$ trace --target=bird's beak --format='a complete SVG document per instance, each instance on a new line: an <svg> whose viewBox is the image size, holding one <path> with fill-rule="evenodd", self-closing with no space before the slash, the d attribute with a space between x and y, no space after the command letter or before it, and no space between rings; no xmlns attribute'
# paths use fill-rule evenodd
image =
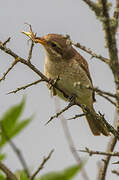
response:
<svg viewBox="0 0 119 180"><path fill-rule="evenodd" d="M35 43L39 43L45 46L47 44L44 38L40 37L36 37L34 40Z"/></svg>
<svg viewBox="0 0 119 180"><path fill-rule="evenodd" d="M29 37L33 42L43 44L41 45L46 45L46 42L44 38L40 37L36 37L34 33L32 32L28 32L22 31L22 33Z"/></svg>

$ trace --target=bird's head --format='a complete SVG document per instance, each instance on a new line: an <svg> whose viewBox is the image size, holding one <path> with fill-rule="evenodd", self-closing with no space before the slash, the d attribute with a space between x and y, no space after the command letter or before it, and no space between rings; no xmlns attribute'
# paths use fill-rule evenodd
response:
<svg viewBox="0 0 119 180"><path fill-rule="evenodd" d="M73 57L75 53L70 40L68 36L64 36L59 34L49 34L41 37L37 37L33 34L31 34L27 32L22 32L25 34L31 38L29 39L31 39L36 43L40 43L45 49L47 56L49 56L51 60L62 59L69 59Z"/></svg>

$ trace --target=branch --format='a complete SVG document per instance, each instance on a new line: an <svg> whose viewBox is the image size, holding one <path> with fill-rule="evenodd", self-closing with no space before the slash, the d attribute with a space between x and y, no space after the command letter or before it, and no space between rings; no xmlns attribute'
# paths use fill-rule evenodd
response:
<svg viewBox="0 0 119 180"><path fill-rule="evenodd" d="M119 0L116 0L116 4L113 16L114 20L114 25L113 30L115 34L117 31L118 26L119 12Z"/></svg>
<svg viewBox="0 0 119 180"><path fill-rule="evenodd" d="M3 44L3 46L6 46L7 43L10 42L11 38L10 36Z"/></svg>
<svg viewBox="0 0 119 180"><path fill-rule="evenodd" d="M42 73L32 64L28 62L23 58L19 56L10 49L9 49L2 45L4 44L0 43L0 49L6 53L13 57L19 62L20 62L25 65L31 69L33 70L31 71L33 71L45 81L50 84L55 88L61 92L64 96L66 98L70 97L68 96L67 95L67 94L62 91L63 90L59 88L61 87L58 87L56 83L55 84L50 80Z"/></svg>
<svg viewBox="0 0 119 180"><path fill-rule="evenodd" d="M119 171L113 170L112 169L112 173L117 174L115 175L119 176Z"/></svg>
<svg viewBox="0 0 119 180"><path fill-rule="evenodd" d="M108 101L115 106L117 106L116 102L112 101L109 97L106 96L101 93L98 92L97 94L101 96L107 100Z"/></svg>
<svg viewBox="0 0 119 180"><path fill-rule="evenodd" d="M22 153L19 149L13 142L9 137L6 132L1 123L0 124L1 129L5 136L5 137L7 140L13 151L14 151L18 158L28 178L30 175L29 171L27 165L27 164L24 158Z"/></svg>
<svg viewBox="0 0 119 180"><path fill-rule="evenodd" d="M18 180L17 177L5 166L0 160L0 168L6 175L9 180Z"/></svg>
<svg viewBox="0 0 119 180"><path fill-rule="evenodd" d="M27 60L29 63L32 57L32 53L34 45L34 42L32 40L31 45L28 56Z"/></svg>
<svg viewBox="0 0 119 180"><path fill-rule="evenodd" d="M96 3L92 2L94 1L88 0L83 0L91 9L91 10L95 12L96 16L100 16L101 12L101 9L100 4Z"/></svg>
<svg viewBox="0 0 119 180"><path fill-rule="evenodd" d="M52 154L54 151L55 150L51 150L51 151L47 157L44 157L44 158L41 164L34 174L30 177L30 180L34 180L36 176L43 168L46 162L50 159Z"/></svg>
<svg viewBox="0 0 119 180"><path fill-rule="evenodd" d="M76 104L71 102L65 107L65 108L58 112L53 116L51 117L49 121L47 121L45 125L49 124L53 119L58 117L64 112Z"/></svg>
<svg viewBox="0 0 119 180"><path fill-rule="evenodd" d="M71 120L76 119L80 117L86 116L88 114L85 113L80 114L76 115L73 117L66 120Z"/></svg>
<svg viewBox="0 0 119 180"><path fill-rule="evenodd" d="M106 96L114 97L112 98L119 99L118 95L112 94L112 93L101 90L100 89L96 87L84 86L83 84L79 83L75 83L75 86L77 86L77 85L81 87L81 88L85 88L95 92L99 95L106 99L107 100L115 106L116 106L116 103L113 101L108 97Z"/></svg>
<svg viewBox="0 0 119 180"><path fill-rule="evenodd" d="M93 59L94 57L101 60L101 61L107 63L105 64L109 64L109 59L106 58L102 56L97 54L91 50L91 49L81 45L80 43L76 43L72 41L71 40L72 45L74 45L76 47L81 49L86 52L92 56Z"/></svg>
<svg viewBox="0 0 119 180"><path fill-rule="evenodd" d="M80 152L84 152L89 154L89 156L96 155L101 155L110 156L114 156L119 157L119 152L106 152L96 151L88 150L90 149L86 147L85 150L79 150Z"/></svg>
<svg viewBox="0 0 119 180"><path fill-rule="evenodd" d="M72 138L67 124L67 120L62 116L64 115L60 115L59 118L59 120L61 120L62 125L66 139L68 143L69 147L70 150L74 158L79 165L82 161L80 157L75 148L75 146ZM85 170L85 168L83 168L81 172L82 174L83 179L85 180L89 180L88 176ZM55 97L55 102L56 112L60 112L60 106L59 102Z"/></svg>
<svg viewBox="0 0 119 180"><path fill-rule="evenodd" d="M45 80L41 79L39 80L38 80L34 82L28 84L24 86L20 87L15 90L11 91L6 94L9 94L16 93L21 90L25 90L27 88L37 84L44 81Z"/></svg>
<svg viewBox="0 0 119 180"><path fill-rule="evenodd" d="M3 75L1 79L0 77L0 81L5 80L5 79L7 75L13 68L13 67L19 62L15 59L13 63L11 65Z"/></svg>
<svg viewBox="0 0 119 180"><path fill-rule="evenodd" d="M100 168L98 178L98 180L105 180L106 173L107 171L108 165L111 158L111 155L109 155L109 157L108 155L104 161L104 165ZM107 152L113 152L115 146L117 142L117 138L113 137L115 138L111 138L111 140L109 142L108 146L109 146L107 150Z"/></svg>

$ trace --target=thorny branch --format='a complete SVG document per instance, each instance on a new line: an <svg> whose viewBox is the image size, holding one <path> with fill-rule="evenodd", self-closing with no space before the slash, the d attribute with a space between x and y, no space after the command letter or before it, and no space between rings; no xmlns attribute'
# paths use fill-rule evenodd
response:
<svg viewBox="0 0 119 180"><path fill-rule="evenodd" d="M106 0L98 0L98 5L100 5L101 11L101 12L99 15L96 11L96 8L93 8L92 4L87 1L83 0L95 13L98 18L102 23L103 24L103 28L105 35L105 40L107 48L108 48L110 62L109 60L109 66L112 71L114 77L116 89L116 93L117 97L119 97L119 68L118 55L117 44L115 34L117 31L118 24L119 12L119 0L116 0L116 6L113 14L113 18L111 19L109 14L108 1ZM107 169L111 156L107 156L104 162L104 164L101 168L99 172L98 180L105 180L106 173ZM109 143L109 146L107 150L107 152L113 152L115 146L117 142L117 138L115 136L113 139L112 137ZM116 104L118 115L119 113L119 98L117 98L116 99ZM113 27L111 23L111 22L113 22Z"/></svg>
<svg viewBox="0 0 119 180"><path fill-rule="evenodd" d="M101 8L98 3L96 3L90 0L83 0L90 8L91 10L95 12L96 16L100 16L101 12Z"/></svg>
<svg viewBox="0 0 119 180"><path fill-rule="evenodd" d="M58 117L61 121L64 132L65 135L69 146L69 148L73 156L77 163L78 164L80 164L82 160L76 150L75 147L73 140L68 127L67 121L63 116L62 114ZM54 99L55 101L56 114L58 112L60 112L60 106L59 102L56 98ZM83 177L83 179L88 180L89 180L88 176L85 170L85 168L83 168L81 172Z"/></svg>
<svg viewBox="0 0 119 180"><path fill-rule="evenodd" d="M7 178L7 179L12 180L18 180L17 177L5 166L0 160L0 169L6 174Z"/></svg>
<svg viewBox="0 0 119 180"><path fill-rule="evenodd" d="M70 108L76 104L73 103L69 103L66 107L59 112L58 112L53 116L52 116L46 124L46 125L50 123L53 119L58 117L59 116L64 112L68 110Z"/></svg>
<svg viewBox="0 0 119 180"><path fill-rule="evenodd" d="M7 134L7 133L4 128L2 124L3 123L0 123L0 127L2 131L3 132L5 137L12 149L14 151L18 158L28 178L30 175L30 174L29 170L27 166L27 164L25 160L21 151L20 150L9 137Z"/></svg>
<svg viewBox="0 0 119 180"><path fill-rule="evenodd" d="M44 81L45 80L41 79L36 81L35 81L24 86L20 87L15 90L11 91L6 94L9 94L16 93L21 90L25 90L27 88L37 84Z"/></svg>
<svg viewBox="0 0 119 180"><path fill-rule="evenodd" d="M104 163L104 165L100 167L99 173L98 176L98 180L105 180L105 178L107 170L111 157L111 155L109 155L105 158ZM107 152L113 152L114 149L117 142L117 138L113 137L113 139L112 137L109 143L109 145L107 149Z"/></svg>
<svg viewBox="0 0 119 180"><path fill-rule="evenodd" d="M43 169L46 162L50 159L52 154L54 151L55 150L51 150L51 151L47 157L44 157L44 158L40 166L39 167L33 174L30 178L30 180L34 180L36 176L40 171L41 170Z"/></svg>
<svg viewBox="0 0 119 180"><path fill-rule="evenodd" d="M118 95L107 92L99 89L99 88L96 87L85 86L83 84L79 83L74 84L80 86L80 88L85 88L95 92L100 96L101 96L110 102L110 103L112 103L114 106L116 106L116 103L114 101L112 101L112 99L108 98L111 97L116 99L119 99ZM108 97L108 96L110 96Z"/></svg>
<svg viewBox="0 0 119 180"><path fill-rule="evenodd" d="M114 156L117 157L115 156L119 157L119 152L104 152L98 151L88 150L90 149L86 147L85 150L78 150L81 152L87 153L90 155L88 156L97 155L101 155L110 156Z"/></svg>
<svg viewBox="0 0 119 180"><path fill-rule="evenodd" d="M5 80L5 78L7 75L13 68L17 63L18 61L15 59L13 63L11 65L3 75L1 79L0 80L0 81Z"/></svg>
<svg viewBox="0 0 119 180"><path fill-rule="evenodd" d="M84 46L79 43L74 43L76 42L71 41L72 45L73 45L78 48L79 48L84 51L91 55L93 57L91 58L96 58L102 60L100 61L107 63L105 64L109 64L109 59L106 58L102 56L97 54L91 50L91 49Z"/></svg>
<svg viewBox="0 0 119 180"><path fill-rule="evenodd" d="M117 174L115 175L119 176L119 171L115 170L112 170L112 173Z"/></svg>
<svg viewBox="0 0 119 180"><path fill-rule="evenodd" d="M116 4L113 16L114 20L114 27L112 27L115 34L117 31L118 26L119 22L118 24L119 14L119 0L116 0Z"/></svg>
<svg viewBox="0 0 119 180"><path fill-rule="evenodd" d="M34 42L32 40L31 45L28 56L27 60L29 63L32 57L32 53L34 45Z"/></svg>

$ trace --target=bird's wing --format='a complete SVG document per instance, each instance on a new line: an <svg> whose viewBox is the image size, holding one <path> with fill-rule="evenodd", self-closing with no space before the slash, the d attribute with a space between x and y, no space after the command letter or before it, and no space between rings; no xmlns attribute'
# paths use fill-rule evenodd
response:
<svg viewBox="0 0 119 180"><path fill-rule="evenodd" d="M92 80L90 74L87 61L78 53L76 53L75 59L79 64L80 62L80 65L82 68L86 73L92 84L93 87L93 85ZM94 90L92 96L93 94L93 101L95 102L96 101L95 97L95 93Z"/></svg>

